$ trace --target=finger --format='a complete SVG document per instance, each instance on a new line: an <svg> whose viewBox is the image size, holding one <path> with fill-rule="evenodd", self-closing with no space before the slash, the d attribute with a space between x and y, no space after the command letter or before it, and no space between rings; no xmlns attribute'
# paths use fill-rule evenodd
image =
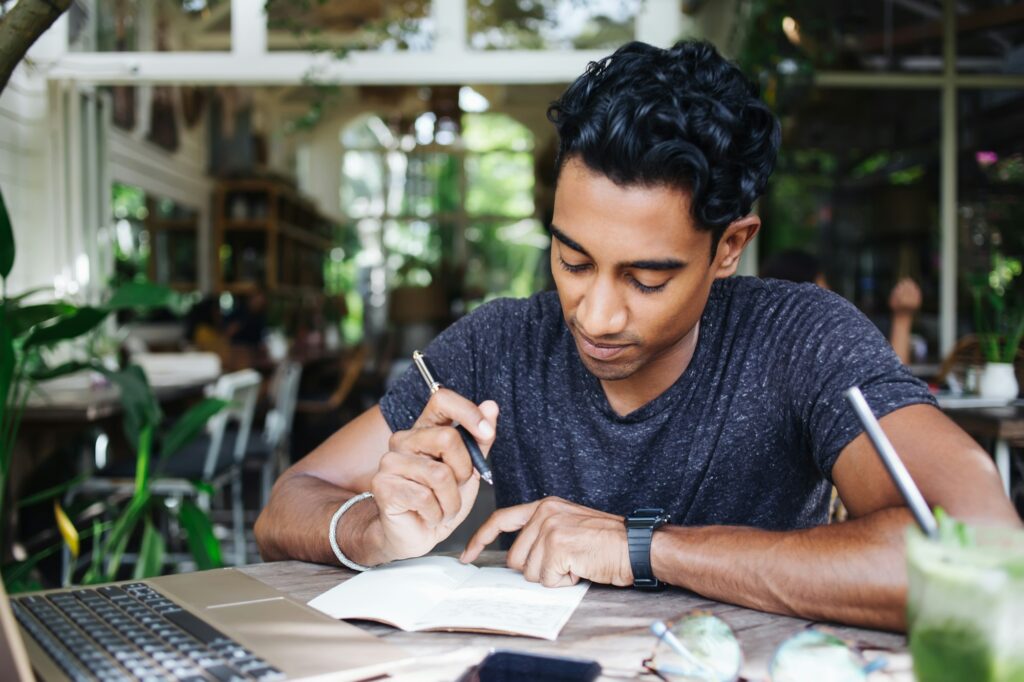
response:
<svg viewBox="0 0 1024 682"><path fill-rule="evenodd" d="M414 428L427 426L459 424L463 425L477 441L486 452L493 440L496 432L496 414L492 419L488 418L478 405L449 389L443 388L433 394L414 425Z"/></svg>
<svg viewBox="0 0 1024 682"><path fill-rule="evenodd" d="M421 517L428 526L432 528L442 524L445 515L433 491L423 485L404 477L389 473L378 473L371 482L370 488L378 505L379 513L383 516L396 516L410 512L414 513Z"/></svg>
<svg viewBox="0 0 1024 682"><path fill-rule="evenodd" d="M467 448L458 431L451 426L433 426L410 429L412 430L394 432L389 440L389 449L393 451L421 455L442 461L451 468L458 483L463 483L473 475L473 465Z"/></svg>
<svg viewBox="0 0 1024 682"><path fill-rule="evenodd" d="M538 505L531 517L524 525L507 553L506 564L509 568L524 571L530 554L542 531L544 522L549 516L544 510L544 505Z"/></svg>
<svg viewBox="0 0 1024 682"><path fill-rule="evenodd" d="M469 563L476 559L484 548L496 539L501 532L513 532L523 527L533 515L533 511L538 503L534 502L496 510L477 530L470 539L460 559L464 563Z"/></svg>
<svg viewBox="0 0 1024 682"><path fill-rule="evenodd" d="M408 480L426 488L430 491L440 509L444 521L455 517L461 509L461 499L455 474L448 465L428 457L400 452L389 452L381 460L379 472Z"/></svg>

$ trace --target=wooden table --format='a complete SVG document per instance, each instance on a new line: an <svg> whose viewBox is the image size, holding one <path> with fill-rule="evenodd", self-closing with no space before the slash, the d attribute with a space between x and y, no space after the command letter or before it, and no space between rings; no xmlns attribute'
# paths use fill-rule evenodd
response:
<svg viewBox="0 0 1024 682"><path fill-rule="evenodd" d="M713 601L676 588L653 593L593 584L581 604L554 642L528 638L467 633L407 632L379 624L357 621L360 627L401 647L416 657L415 664L396 671L393 680L456 680L467 667L478 661L490 648L506 648L593 659L600 662L604 670L601 680L630 679L654 680L653 675L641 675L641 661L653 651L655 640L648 627L655 618L669 621L694 610L710 611L724 619L737 632L745 658L743 673L749 680L763 679L775 648L785 639L805 627L808 621L765 613ZM346 569L292 561L245 566L240 570L304 602L355 575ZM833 627L843 638L876 647L896 650L884 654L889 661L888 672L874 674L870 680L913 681L905 637L897 634L846 627ZM481 565L504 565L504 552L484 552L476 564Z"/></svg>
<svg viewBox="0 0 1024 682"><path fill-rule="evenodd" d="M972 407L958 408L944 407L943 411L964 430L978 439L990 439L994 442L993 455L1008 497L1011 492L1010 482L1011 470L1010 447L1024 447L1024 405L1019 402L1001 407Z"/></svg>

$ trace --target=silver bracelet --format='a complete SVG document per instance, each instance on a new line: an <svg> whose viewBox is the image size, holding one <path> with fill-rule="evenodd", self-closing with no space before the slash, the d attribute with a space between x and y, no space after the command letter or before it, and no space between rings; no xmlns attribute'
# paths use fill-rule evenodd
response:
<svg viewBox="0 0 1024 682"><path fill-rule="evenodd" d="M334 514L330 522L328 535L331 546L338 560L345 566L355 571L363 572L370 569L372 567L357 563L345 556L338 543L336 536L336 531L338 523L344 513L350 508L357 503L364 500L374 498L373 492L365 492L354 496L347 500Z"/></svg>

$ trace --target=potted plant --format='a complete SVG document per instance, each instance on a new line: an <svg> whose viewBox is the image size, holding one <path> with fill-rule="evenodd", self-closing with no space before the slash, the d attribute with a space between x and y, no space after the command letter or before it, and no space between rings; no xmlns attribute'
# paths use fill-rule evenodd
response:
<svg viewBox="0 0 1024 682"><path fill-rule="evenodd" d="M972 290L974 302L975 329L986 364L981 377L979 388L982 397L1011 400L1017 397L1019 390L1014 365L1024 334L1024 299L1020 291L1021 280L1013 281L1022 275L1022 263L1020 259L1009 257L997 252L993 254L991 270L975 281Z"/></svg>

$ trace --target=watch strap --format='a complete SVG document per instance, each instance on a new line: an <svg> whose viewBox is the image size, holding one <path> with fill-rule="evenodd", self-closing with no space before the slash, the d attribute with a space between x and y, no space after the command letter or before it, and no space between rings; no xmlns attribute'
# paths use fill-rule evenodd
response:
<svg viewBox="0 0 1024 682"><path fill-rule="evenodd" d="M629 555L634 581L634 587L642 589L657 589L662 586L653 573L650 558L650 550L654 530L667 522L663 509L646 508L635 510L625 521Z"/></svg>

